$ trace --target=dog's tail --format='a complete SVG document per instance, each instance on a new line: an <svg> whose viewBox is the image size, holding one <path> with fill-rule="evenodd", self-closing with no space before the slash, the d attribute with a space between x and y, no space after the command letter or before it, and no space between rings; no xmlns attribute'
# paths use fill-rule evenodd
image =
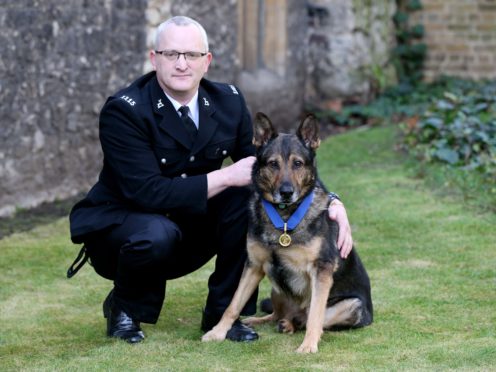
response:
<svg viewBox="0 0 496 372"><path fill-rule="evenodd" d="M260 310L265 313L270 314L273 312L273 306L270 298L266 298L262 300L261 299L259 306L260 306Z"/></svg>

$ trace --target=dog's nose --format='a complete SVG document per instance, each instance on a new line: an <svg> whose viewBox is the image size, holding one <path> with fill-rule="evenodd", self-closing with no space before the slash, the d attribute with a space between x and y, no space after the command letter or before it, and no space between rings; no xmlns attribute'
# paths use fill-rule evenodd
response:
<svg viewBox="0 0 496 372"><path fill-rule="evenodd" d="M289 183L283 183L281 186L280 190L280 194L282 198L286 201L291 199L292 196L294 191L293 186Z"/></svg>

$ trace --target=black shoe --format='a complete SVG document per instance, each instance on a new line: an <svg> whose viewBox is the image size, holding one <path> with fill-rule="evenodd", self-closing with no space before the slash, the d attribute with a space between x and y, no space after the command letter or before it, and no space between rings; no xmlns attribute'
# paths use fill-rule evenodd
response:
<svg viewBox="0 0 496 372"><path fill-rule="evenodd" d="M248 326L244 324L238 319L233 323L231 328L226 335L226 339L237 342L245 342L256 341L259 337L257 333L253 329Z"/></svg>
<svg viewBox="0 0 496 372"><path fill-rule="evenodd" d="M140 323L134 320L121 309L116 306L113 301L113 291L111 291L103 303L103 312L104 316L107 320L107 335L110 337L114 337L122 339L130 343L137 343L142 341L145 337L140 327Z"/></svg>
<svg viewBox="0 0 496 372"><path fill-rule="evenodd" d="M231 328L226 335L226 339L237 342L248 342L257 340L259 337L257 333L251 328L244 324L238 319L233 323ZM207 332L213 328L217 324L221 317L219 316L214 316L203 311L201 326L202 331Z"/></svg>

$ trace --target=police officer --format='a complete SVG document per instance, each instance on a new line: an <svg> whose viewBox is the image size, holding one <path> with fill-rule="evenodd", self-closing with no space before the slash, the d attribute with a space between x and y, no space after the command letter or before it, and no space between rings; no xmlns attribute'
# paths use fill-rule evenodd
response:
<svg viewBox="0 0 496 372"><path fill-rule="evenodd" d="M235 86L211 82L203 78L212 59L205 30L199 23L187 17L178 16L162 23L157 30L155 49L149 53L155 71L148 73L108 99L100 114L100 139L104 155L103 166L98 181L83 200L76 204L70 214L71 237L74 243L82 243L97 274L114 281L114 286L104 302L103 311L107 321L107 335L135 343L145 339L139 323L156 323L165 297L166 281L185 275L199 268L216 255L215 269L208 281L208 295L202 318L202 330L207 331L216 325L235 291L245 262L248 186L251 182L251 169L255 160L251 119L242 95ZM338 221L341 231L339 245L344 256L348 253L352 244L350 230L345 210L339 202L330 207L330 216ZM258 338L257 333L237 320L226 337L234 341L252 341ZM256 293L244 308L243 315L254 314L256 307ZM221 168L222 162L228 156L234 161L232 165Z"/></svg>

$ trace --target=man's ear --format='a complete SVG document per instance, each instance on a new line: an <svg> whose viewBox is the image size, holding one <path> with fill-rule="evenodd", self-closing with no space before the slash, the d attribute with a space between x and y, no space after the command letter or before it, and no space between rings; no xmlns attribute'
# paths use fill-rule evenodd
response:
<svg viewBox="0 0 496 372"><path fill-rule="evenodd" d="M274 128L269 118L262 112L258 112L255 116L254 125L254 134L253 143L256 147L260 147L267 144L273 138L277 137L278 133Z"/></svg>
<svg viewBox="0 0 496 372"><path fill-rule="evenodd" d="M207 52L207 55L205 57L205 62L204 73L205 75L208 71L210 65L213 58L213 56L211 52Z"/></svg>
<svg viewBox="0 0 496 372"><path fill-rule="evenodd" d="M310 113L301 123L297 131L297 135L305 144L305 146L313 150L315 150L319 147L320 143L319 132L319 124L315 116Z"/></svg>
<svg viewBox="0 0 496 372"><path fill-rule="evenodd" d="M156 54L154 50L150 50L149 52L149 56L150 62L153 68L153 70L156 70Z"/></svg>

